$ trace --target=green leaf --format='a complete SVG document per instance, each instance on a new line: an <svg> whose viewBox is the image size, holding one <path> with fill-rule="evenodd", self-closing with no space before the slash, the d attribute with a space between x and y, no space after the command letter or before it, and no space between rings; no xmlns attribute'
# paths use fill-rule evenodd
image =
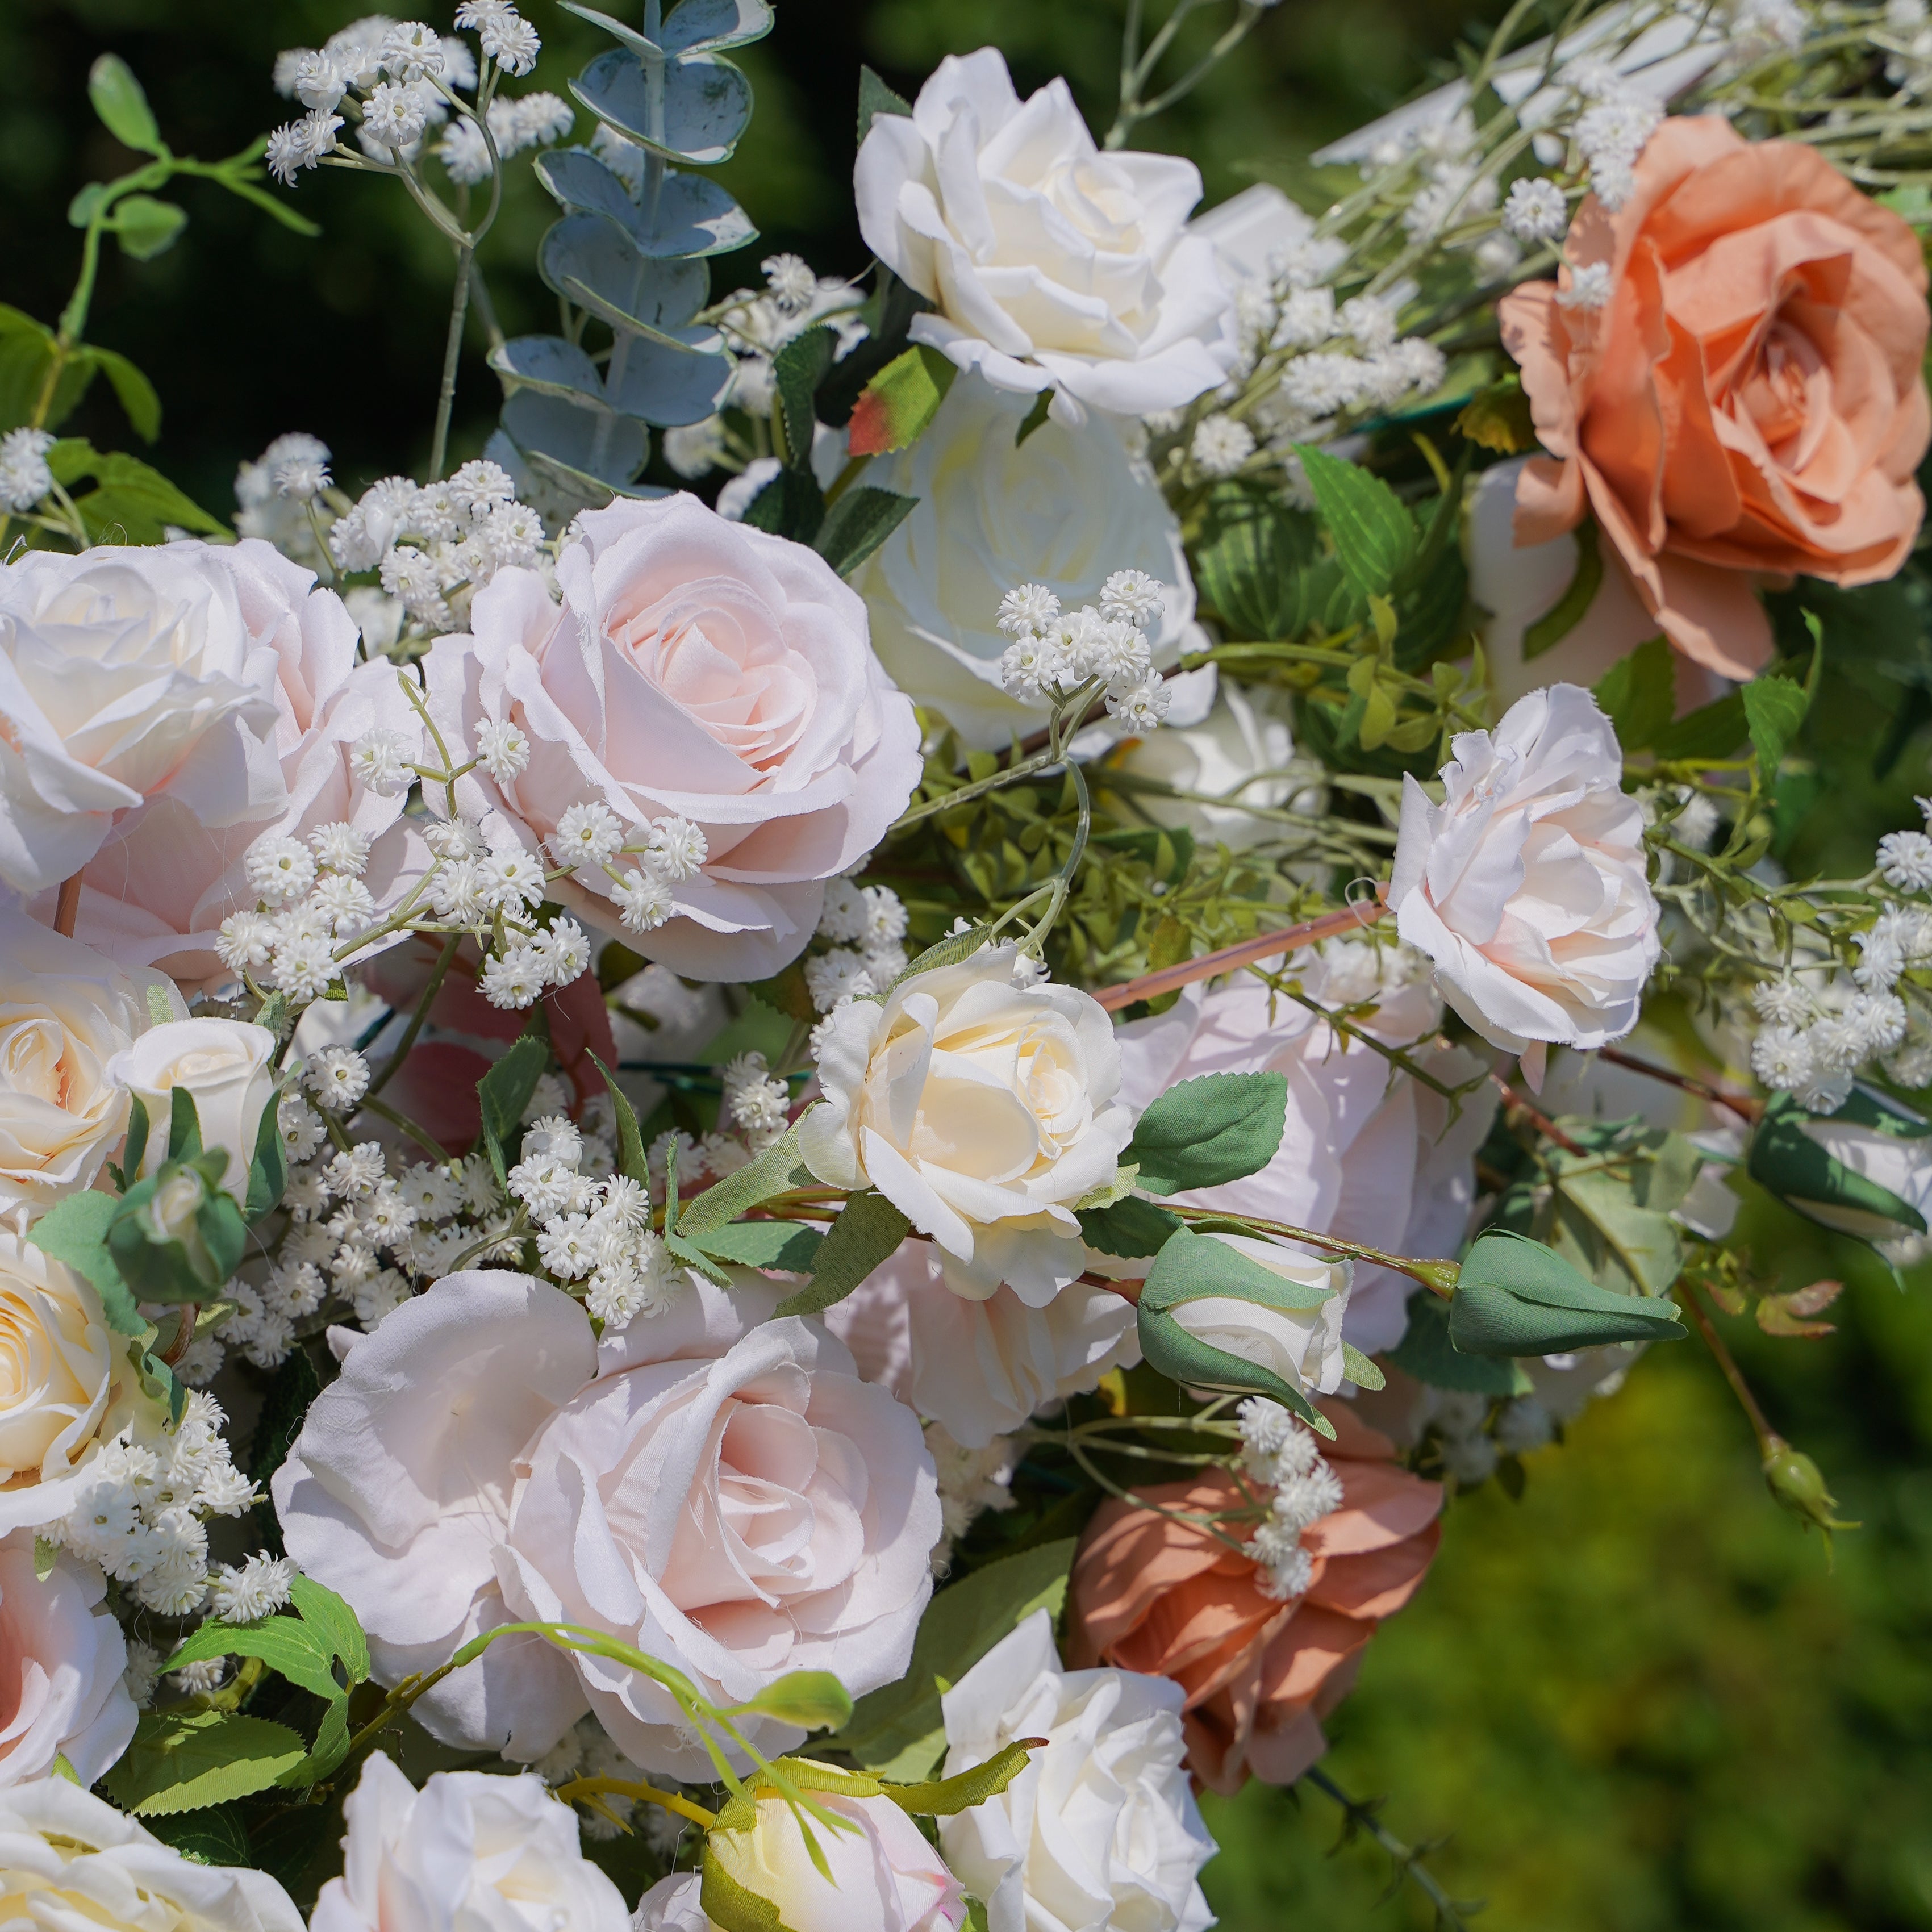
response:
<svg viewBox="0 0 1932 1932"><path fill-rule="evenodd" d="M1525 629L1520 645L1522 659L1526 663L1546 652L1572 632L1588 610L1602 584L1604 571L1597 526L1587 517L1573 533L1577 551L1577 564L1570 584L1555 607Z"/></svg>
<svg viewBox="0 0 1932 1932"><path fill-rule="evenodd" d="M801 1670L789 1672L762 1690L745 1706L733 1707L734 1716L741 1711L756 1713L808 1730L837 1730L850 1721L854 1709L853 1700L839 1680L829 1671Z"/></svg>
<svg viewBox="0 0 1932 1932"><path fill-rule="evenodd" d="M1747 1164L1751 1178L1794 1210L1820 1225L1870 1243L1928 1232L1925 1217L1916 1206L1838 1158L1807 1128L1814 1118L1789 1094L1773 1096L1753 1136ZM1825 1133L1841 1124L1904 1138L1918 1138L1928 1126L1913 1116L1877 1106L1864 1090L1857 1088L1836 1114L1816 1124Z"/></svg>
<svg viewBox="0 0 1932 1932"><path fill-rule="evenodd" d="M775 1904L751 1891L724 1870L712 1838L707 1835L700 1884L700 1906L706 1923L722 1932L790 1932Z"/></svg>
<svg viewBox="0 0 1932 1932"><path fill-rule="evenodd" d="M954 964L972 956L986 944L988 927L981 925L970 927L966 932L949 934L915 956L892 984L895 990L915 975Z"/></svg>
<svg viewBox="0 0 1932 1932"><path fill-rule="evenodd" d="M230 192L272 216L284 227L306 238L315 238L322 233L321 227L255 183L233 174L223 174L218 177L220 184Z"/></svg>
<svg viewBox="0 0 1932 1932"><path fill-rule="evenodd" d="M1667 639L1660 633L1612 665L1594 688L1593 694L1612 722L1621 746L1626 752L1651 748L1672 724L1676 706L1676 655Z"/></svg>
<svg viewBox="0 0 1932 1932"><path fill-rule="evenodd" d="M202 1623L169 1658L164 1668L170 1672L190 1663L234 1655L258 1658L288 1681L330 1701L346 1695L333 1676L330 1656L314 1630L296 1618L280 1615L253 1625L232 1626L212 1621Z"/></svg>
<svg viewBox="0 0 1932 1932"><path fill-rule="evenodd" d="M1386 1376L1372 1360L1346 1341L1342 1346L1343 1360L1343 1379L1354 1386L1373 1391L1386 1387Z"/></svg>
<svg viewBox="0 0 1932 1932"><path fill-rule="evenodd" d="M958 374L957 365L937 349L922 344L908 349L872 377L854 404L850 420L848 448L853 457L869 457L895 452L912 445L933 420Z"/></svg>
<svg viewBox="0 0 1932 1932"><path fill-rule="evenodd" d="M1143 1112L1122 1160L1139 1164L1139 1185L1150 1193L1164 1194L1214 1186L1257 1172L1274 1156L1284 1132L1287 1100L1286 1079L1278 1072L1204 1075L1180 1083L1161 1095Z"/></svg>
<svg viewBox="0 0 1932 1932"><path fill-rule="evenodd" d="M232 1276L248 1248L248 1228L233 1200L208 1180L206 1172L222 1158L216 1153L186 1162L167 1162L154 1175L135 1186L116 1205L105 1238L115 1265L137 1300L167 1304L213 1300ZM157 1195L183 1176L197 1175L202 1183L201 1196L190 1220L176 1233L164 1234L148 1211Z"/></svg>
<svg viewBox="0 0 1932 1932"><path fill-rule="evenodd" d="M920 1622L910 1665L904 1678L857 1700L852 1720L832 1742L868 1769L903 1762L907 1754L939 1735L928 1765L937 1764L945 1748L938 1674L956 1682L1018 1624L1041 1608L1057 1619L1063 1607L1077 1539L1045 1544L987 1564L934 1594Z"/></svg>
<svg viewBox="0 0 1932 1932"><path fill-rule="evenodd" d="M30 1241L88 1280L99 1295L108 1324L120 1334L139 1336L146 1334L148 1326L106 1244L106 1234L119 1204L111 1196L90 1190L67 1196L32 1225Z"/></svg>
<svg viewBox="0 0 1932 1932"><path fill-rule="evenodd" d="M619 1086L613 1071L594 1054L588 1055L606 1084L618 1130L620 1172L649 1193L650 1185L647 1152L643 1143L639 1124L633 1105Z"/></svg>
<svg viewBox="0 0 1932 1932"><path fill-rule="evenodd" d="M185 1085L177 1084L170 1090L170 1123L166 1160L170 1162L190 1162L202 1153L204 1148L196 1103L191 1090Z"/></svg>
<svg viewBox="0 0 1932 1932"><path fill-rule="evenodd" d="M804 977L802 962L796 960L776 975L764 980L748 983L745 989L765 1006L790 1019L811 1025L820 1018Z"/></svg>
<svg viewBox="0 0 1932 1932"><path fill-rule="evenodd" d="M60 1546L37 1534L34 1540L33 1558L34 1573L37 1581L44 1582L52 1573L58 1560Z"/></svg>
<svg viewBox="0 0 1932 1932"><path fill-rule="evenodd" d="M1296 446L1316 502L1334 544L1336 560L1346 578L1363 596L1386 593L1398 574L1415 556L1418 538L1413 518L1388 484L1361 466L1306 446Z"/></svg>
<svg viewBox="0 0 1932 1932"><path fill-rule="evenodd" d="M818 1313L846 1298L897 1250L910 1229L908 1218L882 1194L868 1192L852 1195L820 1248L812 1280L806 1288L779 1303L775 1313L781 1316Z"/></svg>
<svg viewBox="0 0 1932 1932"><path fill-rule="evenodd" d="M282 1774L276 1781L283 1788L304 1788L329 1775L347 1754L350 1742L348 1700L344 1696L329 1703L316 1733L314 1745L301 1762Z"/></svg>
<svg viewBox="0 0 1932 1932"><path fill-rule="evenodd" d="M69 487L82 475L94 476L98 487L75 500L92 539L143 544L162 542L170 526L214 536L225 534L224 526L152 467L122 452L98 453L84 439L68 439L49 452L48 460L58 479Z"/></svg>
<svg viewBox="0 0 1932 1932"><path fill-rule="evenodd" d="M1177 1217L1138 1197L1131 1196L1108 1207L1078 1211L1082 1235L1088 1246L1103 1253L1126 1258L1155 1255L1182 1224Z"/></svg>
<svg viewBox="0 0 1932 1932"><path fill-rule="evenodd" d="M154 258L171 248L188 224L187 213L178 206L142 195L130 195L116 204L110 224L123 252L133 259L144 261Z"/></svg>
<svg viewBox="0 0 1932 1932"><path fill-rule="evenodd" d="M740 1265L804 1274L812 1274L824 1238L818 1230L784 1220L741 1221L690 1239L693 1245L714 1258Z"/></svg>
<svg viewBox="0 0 1932 1932"><path fill-rule="evenodd" d="M799 1154L799 1124L794 1123L782 1136L746 1164L694 1197L679 1219L679 1230L692 1239L722 1228L770 1198L792 1187L812 1184L809 1173L802 1168Z"/></svg>
<svg viewBox="0 0 1932 1932"><path fill-rule="evenodd" d="M1210 495L1204 517L1202 538L1195 552L1196 582L1233 637L1262 642L1292 640L1306 629L1315 613L1314 592L1319 580L1312 521L1305 513L1290 510L1270 494L1232 481L1217 485Z"/></svg>
<svg viewBox="0 0 1932 1932"><path fill-rule="evenodd" d="M1026 1742L1015 1741L981 1765L940 1780L908 1784L887 1784L884 1794L908 1813L922 1816L950 1816L975 1807L1003 1792L1030 1761L1030 1751Z"/></svg>
<svg viewBox="0 0 1932 1932"><path fill-rule="evenodd" d="M1748 735L1748 722L1741 694L1736 692L1693 712L1658 734L1652 748L1660 758L1673 760L1726 757L1736 749Z"/></svg>
<svg viewBox="0 0 1932 1932"><path fill-rule="evenodd" d="M196 1711L143 1714L128 1752L101 1781L102 1787L121 1808L143 1816L173 1814L215 1805L266 1789L308 1754L298 1734L284 1725L239 1714Z"/></svg>
<svg viewBox="0 0 1932 1932"><path fill-rule="evenodd" d="M1620 1342L1681 1338L1686 1332L1676 1318L1680 1311L1668 1301L1614 1293L1592 1284L1545 1245L1507 1230L1492 1229L1478 1238L1462 1268L1450 1310L1449 1333L1452 1344L1463 1353L1489 1356L1541 1355Z"/></svg>
<svg viewBox="0 0 1932 1932"><path fill-rule="evenodd" d="M829 507L814 542L814 546L838 575L848 578L879 549L917 504L918 498L868 485L849 488Z"/></svg>
<svg viewBox="0 0 1932 1932"><path fill-rule="evenodd" d="M259 1222L279 1205L286 1186L287 1174L286 1153L280 1137L277 1107L272 1104L265 1108L259 1124L256 1142L249 1171L244 1216L252 1225Z"/></svg>
<svg viewBox="0 0 1932 1932"><path fill-rule="evenodd" d="M772 379L782 414L789 465L794 470L809 470L817 422L814 400L817 388L833 362L837 340L835 331L822 323L805 330L782 346L772 358Z"/></svg>
<svg viewBox="0 0 1932 1932"><path fill-rule="evenodd" d="M252 1866L255 1862L243 1814L236 1806L225 1805L153 1820L148 1827L156 1838L196 1862L214 1866Z"/></svg>
<svg viewBox="0 0 1932 1932"><path fill-rule="evenodd" d="M1400 1344L1384 1353L1388 1363L1428 1387L1502 1397L1533 1393L1534 1385L1522 1368L1513 1360L1461 1354L1450 1342L1448 1307L1432 1294L1414 1295L1408 1303L1408 1324Z"/></svg>
<svg viewBox="0 0 1932 1932"><path fill-rule="evenodd" d="M162 423L162 406L151 381L131 361L115 352L94 346L91 352L102 371L105 373L134 430L144 441L152 443L159 437Z"/></svg>
<svg viewBox="0 0 1932 1932"><path fill-rule="evenodd" d="M861 64L857 115L857 140L862 144L876 116L881 114L910 117L912 105L894 90L868 65Z"/></svg>
<svg viewBox="0 0 1932 1932"><path fill-rule="evenodd" d="M1760 770L1767 782L1774 778L1809 710L1809 700L1803 687L1781 676L1762 676L1744 686L1741 693L1750 740L1757 753Z"/></svg>
<svg viewBox="0 0 1932 1932"><path fill-rule="evenodd" d="M366 1637L354 1611L341 1597L315 1580L298 1573L291 1582L291 1598L304 1622L333 1657L341 1662L349 1675L352 1685L364 1681L371 1675L371 1660Z"/></svg>
<svg viewBox="0 0 1932 1932"><path fill-rule="evenodd" d="M478 1084L484 1144L500 1186L507 1189L507 1168L520 1136L523 1117L550 1056L548 1042L533 1030L520 1036Z"/></svg>
<svg viewBox="0 0 1932 1932"><path fill-rule="evenodd" d="M1053 392L1050 386L1038 392L1034 403L1016 434L1016 448L1021 446L1049 421Z"/></svg>
<svg viewBox="0 0 1932 1932"><path fill-rule="evenodd" d="M98 57L88 74L88 95L97 115L115 138L129 148L159 156L166 152L160 140L158 125L141 85L124 60L110 52Z"/></svg>

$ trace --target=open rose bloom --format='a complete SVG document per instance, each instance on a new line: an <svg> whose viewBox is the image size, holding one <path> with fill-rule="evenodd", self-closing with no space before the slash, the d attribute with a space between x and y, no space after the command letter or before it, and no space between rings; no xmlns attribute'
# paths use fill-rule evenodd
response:
<svg viewBox="0 0 1932 1932"><path fill-rule="evenodd" d="M1528 283L1499 304L1505 346L1518 362L1547 459L1531 463L1519 484L1517 538L1540 543L1591 514L1654 620L1678 650L1726 676L1747 678L1771 656L1771 633L1754 586L1804 574L1851 586L1891 578L1909 552L1924 511L1914 476L1932 427L1922 367L1928 336L1926 267L1917 236L1805 144L1746 141L1721 118L1666 119L1643 150L1634 191L1616 214L1586 200L1564 243L1570 264L1558 283ZM1577 272L1608 272L1610 299L1600 308L1564 304Z"/></svg>

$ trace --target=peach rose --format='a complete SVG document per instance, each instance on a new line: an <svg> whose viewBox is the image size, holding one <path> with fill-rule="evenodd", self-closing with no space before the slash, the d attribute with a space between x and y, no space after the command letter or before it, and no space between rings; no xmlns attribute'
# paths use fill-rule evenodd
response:
<svg viewBox="0 0 1932 1932"><path fill-rule="evenodd" d="M1394 1466L1393 1444L1336 1403L1324 1406L1337 1435L1322 1450L1342 1490L1342 1504L1302 1532L1311 1574L1304 1594L1285 1600L1264 1593L1261 1567L1190 1522L1116 1500L1105 1503L1086 1531L1072 1573L1070 1664L1101 1664L1172 1678L1182 1687L1190 1768L1208 1789L1232 1795L1252 1775L1284 1786L1299 1778L1327 1748L1319 1723L1352 1686L1362 1652L1379 1621L1403 1607L1419 1586L1438 1544L1442 1488ZM1216 1468L1194 1480L1142 1490L1148 1502L1202 1515L1244 1507L1234 1478Z"/></svg>
<svg viewBox="0 0 1932 1932"><path fill-rule="evenodd" d="M1531 462L1519 485L1515 535L1523 545L1545 542L1592 514L1647 610L1679 651L1724 676L1748 678L1771 654L1769 623L1752 591L1756 580L1802 574L1850 585L1888 578L1904 560L1922 519L1923 502L1912 479L1932 424L1921 368L1928 338L1927 273L1917 239L1903 219L1870 200L1809 147L1786 141L1745 142L1721 118L1666 120L1636 164L1635 190L1614 215L1588 198L1570 227L1561 280L1522 286L1500 304L1504 344L1518 362L1546 458ZM1578 274L1608 283L1600 308L1575 301Z"/></svg>

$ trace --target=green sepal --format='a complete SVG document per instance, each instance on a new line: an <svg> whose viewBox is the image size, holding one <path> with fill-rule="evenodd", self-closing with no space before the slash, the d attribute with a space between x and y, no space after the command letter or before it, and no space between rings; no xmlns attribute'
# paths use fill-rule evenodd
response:
<svg viewBox="0 0 1932 1932"><path fill-rule="evenodd" d="M920 1816L950 1816L974 1807L1004 1792L1030 1760L1031 1746L1044 1741L1015 1741L983 1764L943 1780L908 1785L885 1785L884 1793L906 1812Z"/></svg>
<svg viewBox="0 0 1932 1932"><path fill-rule="evenodd" d="M262 1114L248 1176L244 1217L251 1226L259 1222L279 1205L287 1182L287 1163L280 1131L277 1100L272 1097Z"/></svg>
<svg viewBox="0 0 1932 1932"><path fill-rule="evenodd" d="M204 1146L196 1105L190 1090L178 1084L170 1090L170 1119L167 1158L171 1163L192 1162L204 1151Z"/></svg>
<svg viewBox="0 0 1932 1932"><path fill-rule="evenodd" d="M910 1220L881 1193L866 1192L851 1195L817 1253L812 1279L805 1288L779 1303L775 1312L779 1316L814 1314L845 1298L896 1251L910 1230Z"/></svg>
<svg viewBox="0 0 1932 1932"><path fill-rule="evenodd" d="M185 1162L172 1160L130 1191L116 1207L106 1233L106 1247L119 1274L136 1300L164 1304L212 1298L232 1279L247 1250L248 1228L234 1201L208 1178L208 1168L226 1159L218 1151ZM202 1193L193 1217L192 1240L160 1234L147 1213L158 1193L183 1174L192 1172L201 1183Z"/></svg>
<svg viewBox="0 0 1932 1932"><path fill-rule="evenodd" d="M1806 1130L1813 1117L1789 1094L1780 1094L1770 1100L1754 1135L1746 1166L1752 1178L1793 1210L1818 1224L1869 1243L1928 1232L1928 1223L1918 1208L1840 1160ZM1896 1138L1917 1140L1932 1133L1932 1123L1858 1086L1828 1120Z"/></svg>
<svg viewBox="0 0 1932 1932"><path fill-rule="evenodd" d="M808 1730L837 1730L850 1721L854 1708L852 1698L837 1676L821 1670L791 1671L769 1685L746 1703L730 1708L730 1715L752 1712Z"/></svg>
<svg viewBox="0 0 1932 1932"><path fill-rule="evenodd" d="M1450 1309L1449 1334L1453 1346L1465 1354L1493 1357L1538 1356L1624 1342L1680 1339L1686 1334L1675 1304L1657 1298L1622 1294L1598 1287L1544 1244L1511 1231L1491 1229L1479 1237L1462 1267Z"/></svg>
<svg viewBox="0 0 1932 1932"><path fill-rule="evenodd" d="M778 1138L748 1162L693 1198L679 1219L680 1231L692 1239L722 1228L775 1196L796 1186L811 1184L811 1177L802 1166L798 1150L800 1124L795 1122Z"/></svg>

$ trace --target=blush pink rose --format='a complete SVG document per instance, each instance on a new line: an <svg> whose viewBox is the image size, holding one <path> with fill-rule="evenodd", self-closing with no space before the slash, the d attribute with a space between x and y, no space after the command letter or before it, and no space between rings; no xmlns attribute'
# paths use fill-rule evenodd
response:
<svg viewBox="0 0 1932 1932"><path fill-rule="evenodd" d="M1904 219L1868 198L1810 146L1786 140L1745 141L1720 118L1666 118L1636 164L1634 190L1615 214L1588 198L1570 227L1560 280L1524 285L1499 304L1504 344L1519 364L1546 458L1530 463L1519 485L1516 536L1526 545L1546 541L1593 514L1613 557L1675 647L1714 672L1745 679L1768 659L1772 635L1753 584L1803 574L1850 586L1890 578L1905 561L1924 512L1913 473L1926 451L1931 417L1921 370L1928 338L1927 272L1917 237ZM1564 305L1577 271L1608 269L1610 294L1601 308Z"/></svg>
<svg viewBox="0 0 1932 1932"><path fill-rule="evenodd" d="M870 852L906 805L922 769L912 704L895 688L871 648L863 602L808 548L721 518L689 496L650 502L624 502L579 518L585 536L560 559L560 610L536 574L506 569L476 599L472 634L439 638L426 662L432 709L446 740L475 748L480 728L514 724L530 746L527 767L499 784L479 768L458 785L458 808L477 818L494 808L547 843L572 806L600 803L616 817L629 853L611 862L628 879L653 824L682 818L703 831L707 855L692 876L670 882L674 908L667 923L640 935L622 925L612 878L588 865L551 888L569 910L683 974L745 980L772 974L801 951L818 923L826 884Z"/></svg>

